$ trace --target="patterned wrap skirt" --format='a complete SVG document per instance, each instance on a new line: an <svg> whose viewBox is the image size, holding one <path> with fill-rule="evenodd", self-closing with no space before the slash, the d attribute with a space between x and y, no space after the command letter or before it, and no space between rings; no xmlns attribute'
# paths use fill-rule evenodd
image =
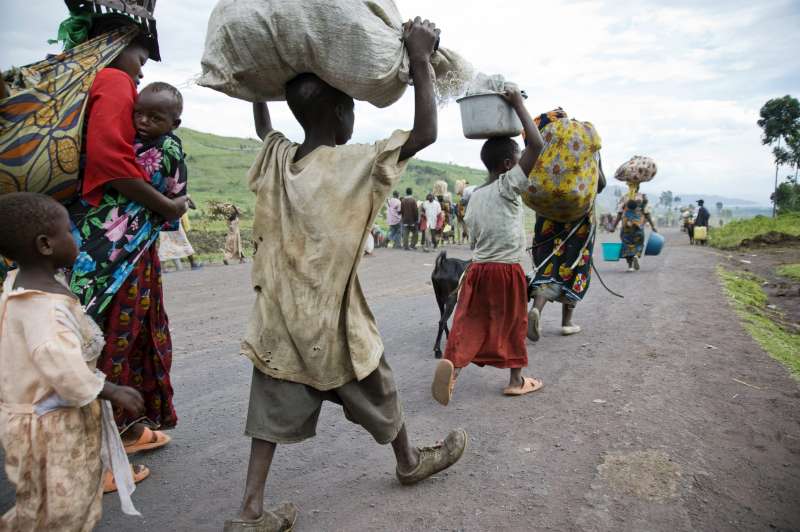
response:
<svg viewBox="0 0 800 532"><path fill-rule="evenodd" d="M169 375L172 359L172 348L168 318L164 307L161 270L157 245L152 245L143 254L130 275L114 296L104 317L104 329L106 344L97 366L106 375L109 382L132 387L141 393L145 402L145 423L152 428L173 428L177 422L177 417L173 404L173 391ZM140 420L115 407L114 411L116 423L121 430Z"/></svg>
<svg viewBox="0 0 800 532"><path fill-rule="evenodd" d="M591 215L577 222L561 223L537 215L532 248L532 258L537 273L531 283L532 295L544 295L549 300L571 305L581 301L588 291L591 280L591 269L595 235Z"/></svg>

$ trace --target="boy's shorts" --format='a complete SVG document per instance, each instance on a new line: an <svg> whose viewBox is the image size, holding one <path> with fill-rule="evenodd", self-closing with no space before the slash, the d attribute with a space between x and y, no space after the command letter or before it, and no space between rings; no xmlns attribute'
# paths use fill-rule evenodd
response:
<svg viewBox="0 0 800 532"><path fill-rule="evenodd" d="M383 355L378 368L361 381L353 380L338 388L322 391L303 384L272 378L254 367L245 432L245 436L275 443L296 443L315 436L317 423L323 401L330 401L342 405L346 418L367 430L379 444L387 444L394 440L403 425L403 415L392 371Z"/></svg>

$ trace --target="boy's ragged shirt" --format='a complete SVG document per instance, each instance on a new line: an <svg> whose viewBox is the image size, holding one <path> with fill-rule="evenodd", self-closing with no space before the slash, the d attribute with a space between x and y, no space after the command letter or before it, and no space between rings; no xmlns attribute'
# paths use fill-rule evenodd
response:
<svg viewBox="0 0 800 532"><path fill-rule="evenodd" d="M256 300L241 350L260 371L272 377L305 384L320 390L334 389L354 379L363 379L376 369L383 353L383 345L374 319L359 284L357 272L365 240L376 216L393 186L400 178L407 163L398 159L409 132L396 131L390 138L371 145L361 144L318 148L297 162L292 162L298 146L277 132L271 132L265 139L262 149L249 173L250 188L257 196L253 235L257 249L252 271L252 279Z"/></svg>
<svg viewBox="0 0 800 532"><path fill-rule="evenodd" d="M524 226L523 205L520 195L528 187L528 178L517 164L516 166L491 183L476 188L469 200L464 219L467 226L471 242L474 246L473 257L474 262L520 263L524 260L526 241Z"/></svg>

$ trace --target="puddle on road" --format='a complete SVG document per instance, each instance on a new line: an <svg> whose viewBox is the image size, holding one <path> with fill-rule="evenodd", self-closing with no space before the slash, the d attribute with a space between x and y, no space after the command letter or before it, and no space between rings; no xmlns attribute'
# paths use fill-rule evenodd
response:
<svg viewBox="0 0 800 532"><path fill-rule="evenodd" d="M656 450L648 450L629 453L609 453L605 455L604 460L597 468L600 478L604 479L612 488L619 492L635 496L650 501L662 501L677 497L682 474L680 466L671 461L666 453Z"/></svg>

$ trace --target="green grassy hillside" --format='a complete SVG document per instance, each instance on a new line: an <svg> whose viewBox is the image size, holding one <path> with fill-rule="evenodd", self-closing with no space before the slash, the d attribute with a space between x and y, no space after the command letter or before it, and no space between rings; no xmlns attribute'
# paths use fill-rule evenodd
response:
<svg viewBox="0 0 800 532"><path fill-rule="evenodd" d="M202 211L209 200L225 201L234 203L242 208L245 221L253 215L254 196L247 187L246 174L261 144L255 140L220 136L199 132L185 127L176 131L182 140L187 157L190 179L189 183L190 193L201 211L192 214L194 220L202 217ZM435 181L440 180L448 181L448 190L453 191L456 180L465 179L474 184L483 181L486 172L470 168L443 163L415 160L411 161L397 188L402 194L407 187L411 187L418 198L431 190Z"/></svg>
<svg viewBox="0 0 800 532"><path fill-rule="evenodd" d="M199 209L189 213L192 224L191 240L199 253L213 260L224 243L225 222L209 220L207 214L208 202L212 200L235 203L243 214L241 226L244 240L248 241L253 218L255 197L247 187L246 175L261 145L258 140L219 136L181 127L176 133L182 139L189 172L189 192ZM471 168L435 162L422 161L413 159L396 188L402 195L407 187L411 187L418 199L431 190L435 181L441 180L448 181L448 191L453 192L456 180L465 179L474 184L484 181L485 172ZM385 222L382 212L377 222L383 226Z"/></svg>

